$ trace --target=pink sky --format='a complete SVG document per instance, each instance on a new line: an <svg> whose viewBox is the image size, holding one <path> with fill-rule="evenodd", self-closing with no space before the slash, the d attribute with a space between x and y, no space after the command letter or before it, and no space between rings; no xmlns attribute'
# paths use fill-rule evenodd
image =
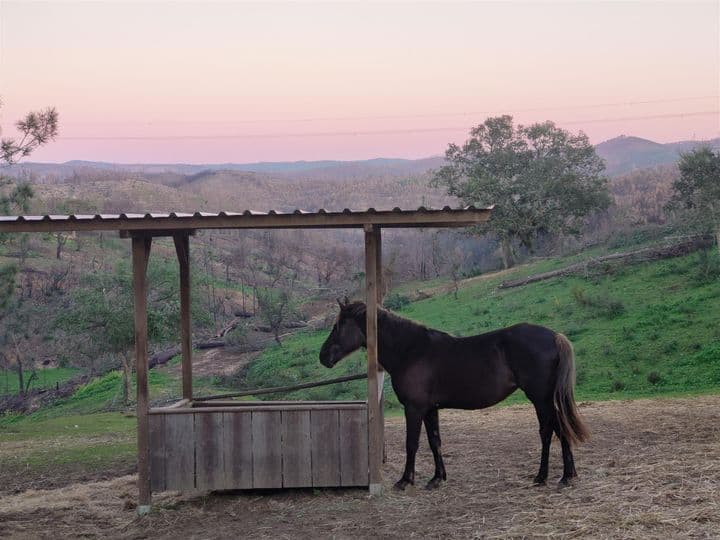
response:
<svg viewBox="0 0 720 540"><path fill-rule="evenodd" d="M720 15L717 1L698 3L639 2L473 3L317 3L61 2L38 3L1 0L0 5L0 122L5 137L13 134L12 124L28 111L54 104L61 115L60 138L33 154L33 161L99 160L121 162L235 162L425 156L442 154L450 141L463 142L469 129L490 115L507 113L524 123L549 119L572 131L584 130L595 143L624 133L662 142L720 137Z"/></svg>

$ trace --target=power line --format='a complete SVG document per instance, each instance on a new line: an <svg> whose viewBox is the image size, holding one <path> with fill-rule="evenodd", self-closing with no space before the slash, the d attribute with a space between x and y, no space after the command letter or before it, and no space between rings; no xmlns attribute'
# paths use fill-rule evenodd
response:
<svg viewBox="0 0 720 540"><path fill-rule="evenodd" d="M313 132L300 132L241 134L187 135L157 135L135 136L80 136L58 137L59 140L87 141L92 140L100 141L104 140L111 141L180 140L211 140L234 139L259 139L305 137L358 136L381 135L393 135L442 132L454 132L467 131L468 126L449 126L445 127L414 128L379 130L337 131ZM569 125L607 123L623 121L699 117L699 116L720 115L720 110L694 112L621 117L565 121L555 122L560 125Z"/></svg>
<svg viewBox="0 0 720 540"><path fill-rule="evenodd" d="M569 110L576 110L625 106L632 106L652 104L685 102L712 99L720 99L720 95L710 95L679 98L671 98L652 100L637 100L569 106L552 106L515 109L511 108L493 110L439 113L424 113L400 115L378 115L323 117L313 117L294 119L273 120L270 122L297 123L303 123L323 121L374 120L435 118L454 117L501 114L507 113L508 109L512 109L515 113ZM264 120L179 120L136 122L64 122L64 125L97 125L102 124L123 125L184 124L259 124L268 123Z"/></svg>

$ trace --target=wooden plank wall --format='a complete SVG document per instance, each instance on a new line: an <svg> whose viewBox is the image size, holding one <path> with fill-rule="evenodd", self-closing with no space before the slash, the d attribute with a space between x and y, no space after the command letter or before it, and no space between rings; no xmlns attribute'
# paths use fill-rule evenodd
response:
<svg viewBox="0 0 720 540"><path fill-rule="evenodd" d="M169 490L189 491L194 489L203 490L311 487L367 486L369 481L368 424L367 409L363 407L306 409L288 408L254 411L242 406L236 411L193 411L150 414L150 466L151 488L154 492Z"/></svg>

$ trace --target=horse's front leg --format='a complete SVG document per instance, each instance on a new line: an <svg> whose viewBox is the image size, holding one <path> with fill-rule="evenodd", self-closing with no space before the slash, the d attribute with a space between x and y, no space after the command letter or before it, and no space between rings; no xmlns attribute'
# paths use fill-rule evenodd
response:
<svg viewBox="0 0 720 540"><path fill-rule="evenodd" d="M419 444L419 439L423 415L422 411L410 405L405 405L406 432L406 463L404 472L401 478L394 486L396 489L403 490L409 485L414 485L415 463L416 454Z"/></svg>

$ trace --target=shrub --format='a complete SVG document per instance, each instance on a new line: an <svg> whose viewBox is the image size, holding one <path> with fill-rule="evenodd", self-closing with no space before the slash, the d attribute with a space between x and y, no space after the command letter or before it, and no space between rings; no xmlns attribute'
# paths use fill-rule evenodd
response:
<svg viewBox="0 0 720 540"><path fill-rule="evenodd" d="M226 345L232 347L241 348L248 344L248 335L246 325L239 324L225 335L225 341Z"/></svg>
<svg viewBox="0 0 720 540"><path fill-rule="evenodd" d="M618 379L617 379L613 381L612 386L612 391L616 392L625 389L625 384L622 380Z"/></svg>
<svg viewBox="0 0 720 540"><path fill-rule="evenodd" d="M612 298L606 290L596 295L587 294L581 287L573 287L572 294L577 304L594 310L598 314L610 318L614 318L625 312L625 307L622 301Z"/></svg>
<svg viewBox="0 0 720 540"><path fill-rule="evenodd" d="M706 283L710 283L720 279L720 258L717 254L716 249L710 250L702 250L698 252L698 257L695 280L701 284Z"/></svg>
<svg viewBox="0 0 720 540"><path fill-rule="evenodd" d="M410 304L410 298L401 294L397 293L393 293L388 295L384 301L384 306L391 310L399 310L406 306Z"/></svg>
<svg viewBox="0 0 720 540"><path fill-rule="evenodd" d="M652 371L647 374L647 380L650 384L655 385L656 385L661 381L661 377L659 373L656 371Z"/></svg>

